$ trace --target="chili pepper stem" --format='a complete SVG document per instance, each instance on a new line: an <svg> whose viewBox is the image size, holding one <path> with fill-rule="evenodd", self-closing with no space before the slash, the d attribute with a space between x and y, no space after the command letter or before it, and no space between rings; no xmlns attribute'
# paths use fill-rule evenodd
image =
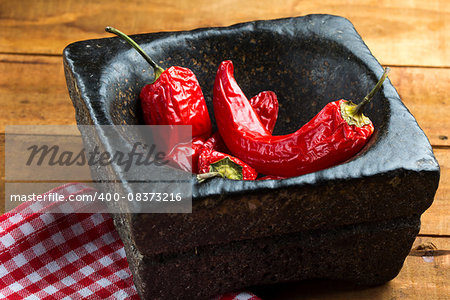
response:
<svg viewBox="0 0 450 300"><path fill-rule="evenodd" d="M164 69L155 63L147 53L133 40L127 35L116 29L112 27L108 26L105 29L105 31L114 34L118 36L124 40L139 52L148 63L152 66L154 72L155 78L154 76L154 81L156 81L164 71Z"/></svg>
<svg viewBox="0 0 450 300"><path fill-rule="evenodd" d="M381 77L375 86L369 93L369 94L365 96L363 100L358 104L355 110L355 114L358 115L363 113L363 110L365 106L369 103L374 96L381 88L387 76L390 71L390 67L386 67Z"/></svg>
<svg viewBox="0 0 450 300"><path fill-rule="evenodd" d="M361 127L365 125L370 124L370 119L366 117L363 113L364 108L371 100L374 96L381 88L391 68L387 67L384 71L381 77L375 86L364 98L358 105L354 104L352 101L346 101L342 102L341 107L341 115L344 120L350 125L354 125L358 127Z"/></svg>
<svg viewBox="0 0 450 300"><path fill-rule="evenodd" d="M223 174L220 172L207 172L209 173L198 174L197 177L198 182L200 183L210 178L216 177L220 177L225 178L224 174Z"/></svg>
<svg viewBox="0 0 450 300"><path fill-rule="evenodd" d="M230 157L225 157L215 162L210 164L209 168L209 172L197 175L197 180L200 182L213 177L220 177L235 180L240 180L244 179L243 172L243 167L237 163L231 160Z"/></svg>

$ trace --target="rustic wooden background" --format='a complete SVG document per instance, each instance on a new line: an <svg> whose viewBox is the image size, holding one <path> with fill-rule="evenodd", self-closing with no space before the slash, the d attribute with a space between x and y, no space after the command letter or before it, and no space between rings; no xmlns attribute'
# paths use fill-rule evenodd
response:
<svg viewBox="0 0 450 300"><path fill-rule="evenodd" d="M61 55L64 47L70 43L80 40L112 36L102 30L108 24L131 34L162 31L185 30L208 26L223 26L245 21L305 15L312 13L326 13L344 16L352 22L374 55L383 65L392 67L390 78L405 103L429 138L441 167L441 180L433 205L422 217L422 228L414 246L430 241L439 249L430 252L433 256L424 258L420 251L413 250L406 260L400 275L386 285L367 289L361 289L334 283L316 281L289 285L263 291L265 299L449 299L450 291L450 128L450 101L448 97L450 86L450 0L349 1L337 0L307 1L242 0L130 1L107 0L47 1L42 0L12 1L0 0L0 143L1 199L4 200L4 157L5 125L32 124L75 124L74 111L66 88Z"/></svg>

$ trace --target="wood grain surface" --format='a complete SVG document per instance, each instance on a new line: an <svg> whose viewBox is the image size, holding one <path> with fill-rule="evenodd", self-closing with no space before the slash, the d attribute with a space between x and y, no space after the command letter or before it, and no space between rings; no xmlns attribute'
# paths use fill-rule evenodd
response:
<svg viewBox="0 0 450 300"><path fill-rule="evenodd" d="M389 75L389 79L397 90L402 100L407 107L416 119L420 127L423 129L433 146L450 146L450 100L447 94L450 86L450 68L397 67L392 69Z"/></svg>
<svg viewBox="0 0 450 300"><path fill-rule="evenodd" d="M433 203L429 209L422 215L421 220L422 223L420 233L424 235L438 235L450 237L450 161L449 148L440 148L434 149L434 153L440 165L441 171L439 186Z"/></svg>
<svg viewBox="0 0 450 300"><path fill-rule="evenodd" d="M226 0L213 1L201 0L179 1L122 1L114 0L88 1L25 0L21 1L0 1L0 212L3 212L5 172L4 162L5 126L24 124L75 124L74 110L66 88L61 55L65 46L78 40L111 37L102 30L108 24L131 34L162 31L185 30L210 26L224 26L246 21L298 16L314 13L334 14L349 18L375 56L383 65L393 67L389 77L404 102L428 137L441 167L440 183L433 205L423 214L421 230L414 246L431 242L438 248L423 257L419 252L413 250L406 260L400 274L388 284L372 288L353 287L348 284L315 280L274 287L266 287L256 290L264 300L273 299L449 299L450 265L450 147L450 102L448 94L450 87L450 0L351 1L337 0L310 1L300 0L277 1L273 0L248 1Z"/></svg>
<svg viewBox="0 0 450 300"><path fill-rule="evenodd" d="M2 113L0 117L0 132L5 132L5 125L33 125L56 124L76 124L74 110L66 87L62 61L62 57L35 56L25 55L0 55L0 107L2 107Z"/></svg>
<svg viewBox="0 0 450 300"><path fill-rule="evenodd" d="M2 31L0 38L0 52L13 53L61 54L64 47L77 40L98 38L110 36L102 30L107 25L116 27L127 33L141 33L162 31L185 30L209 26L224 26L246 21L297 16L314 13L334 14L348 18L354 25L376 57L380 59L381 63L391 65L450 66L449 34L450 30L450 2L442 0L354 1L333 0L311 1L286 0L281 2L274 0L263 1L257 0L242 1L230 0L153 1L149 2L109 0L93 1L67 1L25 0L18 5L16 1L0 1L0 27Z"/></svg>

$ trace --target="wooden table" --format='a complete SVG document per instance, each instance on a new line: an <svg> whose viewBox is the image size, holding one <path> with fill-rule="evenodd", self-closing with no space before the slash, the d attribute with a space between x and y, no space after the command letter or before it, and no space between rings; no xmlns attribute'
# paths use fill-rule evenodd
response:
<svg viewBox="0 0 450 300"><path fill-rule="evenodd" d="M342 284L319 281L297 283L261 291L266 299L450 299L450 102L448 94L450 86L450 0L346 1L338 0L298 1L253 0L249 1L229 0L212 1L208 0L164 1L156 0L149 3L112 0L104 1L56 1L33 0L27 1L0 1L0 119L1 199L4 200L4 157L5 125L30 124L75 124L74 111L66 88L61 55L64 47L74 41L111 36L103 31L104 25L112 25L130 34L173 30L185 30L208 26L223 26L245 21L295 16L313 13L326 13L344 16L352 22L377 59L384 65L392 68L390 78L405 103L429 138L441 167L440 185L433 204L422 217L422 228L414 246L431 241L437 248L431 257L422 257L421 251L411 251L400 274L392 281L382 286L366 289L360 289Z"/></svg>

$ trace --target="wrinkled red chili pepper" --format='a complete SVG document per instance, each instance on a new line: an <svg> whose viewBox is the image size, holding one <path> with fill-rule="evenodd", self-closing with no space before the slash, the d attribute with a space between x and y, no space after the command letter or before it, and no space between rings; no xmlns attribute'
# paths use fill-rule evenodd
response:
<svg viewBox="0 0 450 300"><path fill-rule="evenodd" d="M261 123L268 131L272 133L277 120L279 107L278 101L277 97L275 93L271 91L263 91L249 100L250 105L251 105L260 119Z"/></svg>
<svg viewBox="0 0 450 300"><path fill-rule="evenodd" d="M144 52L140 46L129 37L115 28L106 27L106 31L117 35L125 40L141 54L152 67L155 75L153 83L147 85L141 90L140 97L145 123L149 125L192 125L192 137L208 137L211 132L211 123L205 100L201 89L197 79L191 70L177 66L173 66L165 70L159 66Z"/></svg>
<svg viewBox="0 0 450 300"><path fill-rule="evenodd" d="M204 147L221 152L226 153L229 151L226 146L218 131L217 131L211 135L212 136L208 138L204 144Z"/></svg>
<svg viewBox="0 0 450 300"><path fill-rule="evenodd" d="M140 93L141 105L145 124L150 125L192 125L192 149L185 143L178 144L180 138L174 135L158 137L161 142L166 143L166 149L172 150L168 156L182 169L188 171L192 169L195 173L200 147L197 147L200 142L205 140L211 135L211 122L204 97L197 79L191 70L181 67L173 66L165 70L159 66L144 52L140 46L129 37L115 28L109 27L105 27L106 31L117 35L126 41L140 53L152 67L155 75L153 83L145 85ZM191 169L189 161L193 162Z"/></svg>
<svg viewBox="0 0 450 300"><path fill-rule="evenodd" d="M213 172L213 174L202 175L198 177L200 181L210 177L220 176L231 179L242 178L245 180L254 180L258 173L252 168L240 160L230 155L226 154L229 151L221 137L219 132L215 132L204 144L205 149L202 149L199 159L199 165L198 170L200 174L204 174ZM278 101L274 92L268 91L264 91L253 97L248 101L258 115L263 125L271 132L272 132L278 116ZM222 174L216 174L210 169L214 169L214 164L225 157L229 157L236 165L224 162L220 162Z"/></svg>
<svg viewBox="0 0 450 300"><path fill-rule="evenodd" d="M181 67L173 66L161 73L154 83L145 85L140 93L141 105L145 123L149 125L192 125L192 137L208 137L211 132L211 123L204 97L198 82L191 70Z"/></svg>
<svg viewBox="0 0 450 300"><path fill-rule="evenodd" d="M225 157L227 152L229 151L219 133L220 132L216 132L205 142L203 137L200 138L196 137L193 138L192 143L180 143L165 157L172 162L176 162L175 166L179 167L183 170L188 171L192 170L193 173L208 173L209 167L201 169L200 165L205 163L207 159L206 151L203 152L202 163L199 157L202 152L202 147L207 147L214 150L212 153L208 163L210 165ZM264 91L248 100L257 113L263 125L271 132L272 132L276 122L278 114L278 101L275 93L271 91ZM230 156L231 160L238 164L243 166L245 173L243 174L244 180L253 180L253 173L256 174L256 171L238 159Z"/></svg>
<svg viewBox="0 0 450 300"><path fill-rule="evenodd" d="M213 150L207 147L203 147L200 154L198 162L199 164L199 174L197 178L200 182L208 178L219 176L230 179L237 180L255 180L257 176L257 172L247 164L237 158L227 154Z"/></svg>
<svg viewBox="0 0 450 300"><path fill-rule="evenodd" d="M204 147L205 140L201 137L194 137L191 141L183 143L179 143L174 147L172 149L169 154L165 156L165 159L169 160L169 165L173 166L185 171L194 173L198 173L199 158L201 151Z"/></svg>
<svg viewBox="0 0 450 300"><path fill-rule="evenodd" d="M249 103L233 76L233 66L231 61L223 61L219 68L215 79L213 103L216 121L221 135L232 154L245 162L262 174L288 177L297 176L327 168L347 160L361 150L368 140L374 129L372 122L362 114L362 108L381 87L383 82L387 75L387 69L375 87L364 100L358 105L343 99L329 103L309 122L292 134L280 136L272 136L268 130L262 125L256 113Z"/></svg>
<svg viewBox="0 0 450 300"><path fill-rule="evenodd" d="M259 117L262 124L268 131L273 132L274 127L278 116L278 102L277 97L275 93L271 91L263 91L249 100L250 105L251 105ZM228 153L229 151L220 135L221 134L217 131L205 142L204 146L217 151L225 153Z"/></svg>

